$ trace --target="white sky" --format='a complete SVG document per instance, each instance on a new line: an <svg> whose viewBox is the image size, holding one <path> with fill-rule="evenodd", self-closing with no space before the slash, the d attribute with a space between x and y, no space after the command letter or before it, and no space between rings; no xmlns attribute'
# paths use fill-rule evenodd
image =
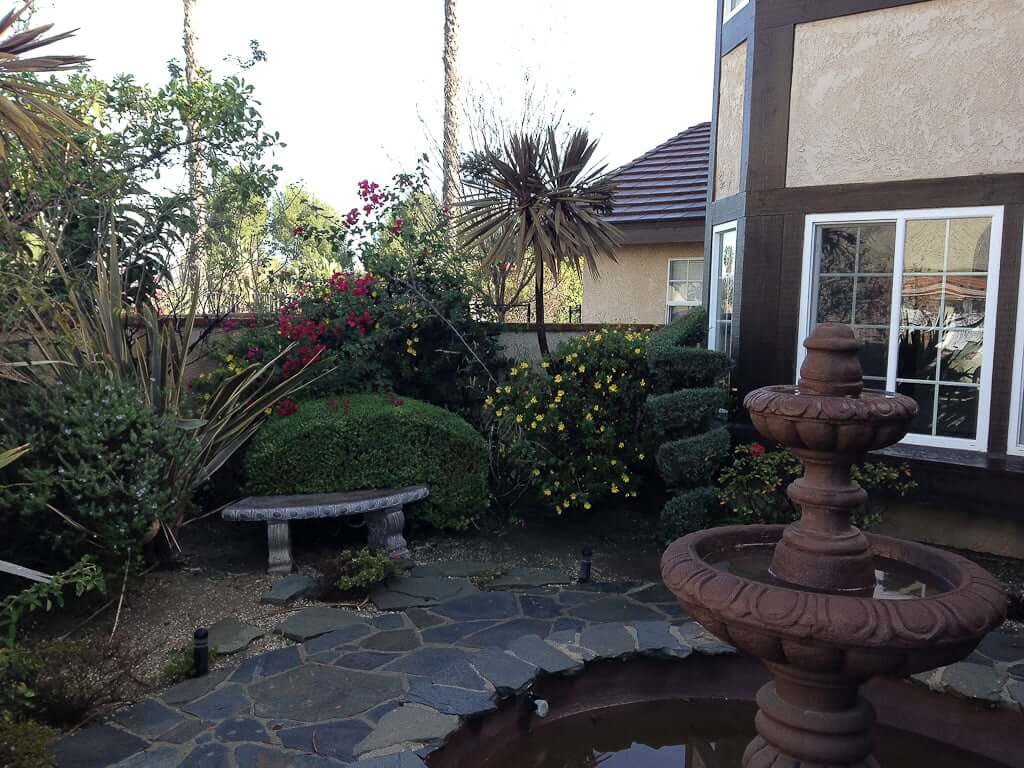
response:
<svg viewBox="0 0 1024 768"><path fill-rule="evenodd" d="M256 88L267 128L278 131L288 146L277 154L284 182L303 180L316 195L344 211L356 203L355 184L364 178L386 181L399 170L411 170L419 153L433 149L426 133L439 137L443 78L442 62L443 0L199 0L198 34L201 63L223 73L234 67L223 62L225 55L247 56L249 39L257 39L269 58L244 75ZM610 167L624 163L691 125L710 118L714 43L714 0L459 0L460 68L464 89L500 95L505 104L518 108L525 72L565 108L570 122L589 127ZM166 80L166 61L181 57L181 0L42 0L36 20L57 22L57 30L80 27L78 35L53 51L90 55L98 77L128 71L141 81L158 84Z"/></svg>

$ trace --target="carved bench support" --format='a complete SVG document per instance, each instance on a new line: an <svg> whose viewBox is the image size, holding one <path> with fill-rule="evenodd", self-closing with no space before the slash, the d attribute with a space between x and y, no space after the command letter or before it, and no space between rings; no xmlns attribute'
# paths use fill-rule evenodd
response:
<svg viewBox="0 0 1024 768"><path fill-rule="evenodd" d="M399 505L384 509L371 511L366 514L366 518L368 530L368 544L371 549L384 549L392 560L405 559L411 557L404 534L405 518L403 507Z"/></svg>
<svg viewBox="0 0 1024 768"><path fill-rule="evenodd" d="M291 550L289 522L285 521L268 521L267 525L268 543L268 571L273 574L287 574L292 571L293 565Z"/></svg>

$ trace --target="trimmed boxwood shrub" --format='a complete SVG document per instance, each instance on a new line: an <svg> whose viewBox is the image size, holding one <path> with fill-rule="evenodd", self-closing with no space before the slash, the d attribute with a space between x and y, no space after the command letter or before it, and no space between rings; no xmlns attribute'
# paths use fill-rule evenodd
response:
<svg viewBox="0 0 1024 768"><path fill-rule="evenodd" d="M482 437L462 418L446 410L412 399L400 399L378 395L354 395L342 398L304 402L293 414L272 416L254 436L244 460L245 489L252 494L265 495L338 492L422 484L430 487L430 497L406 510L412 520L421 520L441 529L465 529L487 506L487 447Z"/></svg>
<svg viewBox="0 0 1024 768"><path fill-rule="evenodd" d="M719 427L710 431L662 444L658 449L656 456L658 468L667 485L671 488L681 488L713 484L722 466L729 455L731 443L729 432L724 428Z"/></svg>
<svg viewBox="0 0 1024 768"><path fill-rule="evenodd" d="M645 404L645 412L650 429L659 437L686 432L694 433L706 430L711 427L719 409L724 408L728 405L728 393L721 386L695 389L686 389L649 397Z"/></svg>
<svg viewBox="0 0 1024 768"><path fill-rule="evenodd" d="M668 539L674 539L694 531L706 528L710 522L709 513L718 501L716 488L705 486L680 493L668 500L661 511L660 522L662 535Z"/></svg>

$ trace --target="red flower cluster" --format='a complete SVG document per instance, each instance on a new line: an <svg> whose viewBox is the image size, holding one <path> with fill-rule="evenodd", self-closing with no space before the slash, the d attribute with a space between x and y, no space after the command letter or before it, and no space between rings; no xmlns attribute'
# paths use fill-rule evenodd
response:
<svg viewBox="0 0 1024 768"><path fill-rule="evenodd" d="M372 275L366 274L352 280L350 275L346 273L336 272L330 278L329 282L330 288L336 292L348 292L351 290L352 295L361 297L368 295L371 288L377 281Z"/></svg>
<svg viewBox="0 0 1024 768"><path fill-rule="evenodd" d="M358 208L352 208L345 217L346 224L350 226L354 226L359 220L360 212Z"/></svg>
<svg viewBox="0 0 1024 768"><path fill-rule="evenodd" d="M282 310L278 319L280 334L291 341L296 341L304 339L313 342L318 341L327 328L326 324L322 322L318 323L311 320L304 319L300 316L294 316Z"/></svg>
<svg viewBox="0 0 1024 768"><path fill-rule="evenodd" d="M398 407L402 406L404 404L404 400L403 400L399 398L393 398L391 402L393 406Z"/></svg>
<svg viewBox="0 0 1024 768"><path fill-rule="evenodd" d="M396 218L394 222L390 228L391 233L396 236L400 234L404 224L404 220L401 218Z"/></svg>
<svg viewBox="0 0 1024 768"><path fill-rule="evenodd" d="M293 415L300 409L298 405L294 400L286 399L278 402L274 407L274 413L281 417Z"/></svg>
<svg viewBox="0 0 1024 768"><path fill-rule="evenodd" d="M364 310L362 313L357 315L354 311L349 311L345 321L350 328L358 329L360 335L365 335L372 329L376 322L373 317L368 311Z"/></svg>
<svg viewBox="0 0 1024 768"><path fill-rule="evenodd" d="M223 325L224 331L233 331L237 329L240 325L239 321L233 318L229 318L224 321Z"/></svg>
<svg viewBox="0 0 1024 768"><path fill-rule="evenodd" d="M288 378L294 375L320 355L326 348L324 344L319 343L311 345L303 345L296 348L293 352L289 354L282 366L282 372L285 377Z"/></svg>
<svg viewBox="0 0 1024 768"><path fill-rule="evenodd" d="M293 236L297 237L304 234L305 230L304 226L298 225L293 228L292 232Z"/></svg>
<svg viewBox="0 0 1024 768"><path fill-rule="evenodd" d="M383 204L385 200L384 195L380 192L380 188L378 184L364 179L358 183L358 195L365 203L362 208L364 212L368 214Z"/></svg>
<svg viewBox="0 0 1024 768"><path fill-rule="evenodd" d="M766 447L762 444L757 442L753 442L750 447L750 454L755 457L764 455L767 451Z"/></svg>
<svg viewBox="0 0 1024 768"><path fill-rule="evenodd" d="M252 346L248 348L245 356L247 360L251 361L255 361L262 360L263 356L263 352L261 348L256 346Z"/></svg>

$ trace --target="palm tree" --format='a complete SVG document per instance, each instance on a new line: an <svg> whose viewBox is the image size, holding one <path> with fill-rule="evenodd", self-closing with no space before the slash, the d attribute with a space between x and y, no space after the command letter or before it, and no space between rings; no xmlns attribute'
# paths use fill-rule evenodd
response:
<svg viewBox="0 0 1024 768"><path fill-rule="evenodd" d="M584 129L575 130L561 146L552 127L542 133L516 133L498 150L486 149L469 164L472 169L464 183L470 192L464 200L459 226L466 247L486 243L487 261L492 264L510 254L517 266L533 261L538 343L542 354L548 354L544 314L544 268L557 280L563 268L569 268L581 275L584 263L594 277L599 277L598 257L605 256L615 262L615 252L622 240L621 232L604 217L610 212L613 183L604 166L590 166L598 145Z"/></svg>
<svg viewBox="0 0 1024 768"><path fill-rule="evenodd" d="M24 54L72 36L76 30L45 37L53 25L49 24L16 32L15 27L29 9L31 4L26 2L19 8L15 7L0 19L0 158L6 157L8 144L12 140L20 144L33 161L41 160L49 144L67 141L67 131L85 129L86 125L52 102L61 96L59 91L42 86L20 75L61 72L76 68L90 60L86 57L47 55L25 58Z"/></svg>
<svg viewBox="0 0 1024 768"><path fill-rule="evenodd" d="M186 119L186 125L188 150L187 161L187 170L190 200L196 221L196 228L190 240L186 255L185 274L185 284L190 285L197 281L205 259L205 243L207 235L206 202L206 182L207 172L201 139L196 130L193 119ZM197 0L183 0L184 17L183 22L184 76L187 86L194 86L199 74L196 50L197 45L195 30L193 24L193 16Z"/></svg>
<svg viewBox="0 0 1024 768"><path fill-rule="evenodd" d="M443 61L444 67L444 115L442 152L443 170L442 205L446 211L452 211L456 195L455 189L459 176L458 129L458 106L459 81L457 67L457 33L456 0L445 0L444 6L445 10Z"/></svg>

